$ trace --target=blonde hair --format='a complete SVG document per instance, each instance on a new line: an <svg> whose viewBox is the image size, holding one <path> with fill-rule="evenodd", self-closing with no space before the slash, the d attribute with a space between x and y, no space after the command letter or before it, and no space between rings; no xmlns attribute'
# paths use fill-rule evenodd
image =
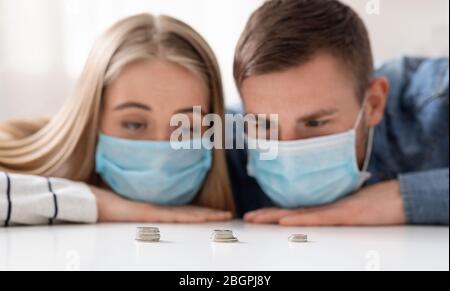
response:
<svg viewBox="0 0 450 291"><path fill-rule="evenodd" d="M224 98L220 71L215 55L204 39L190 27L184 23L168 16L155 17L148 14L141 14L120 21L99 38L92 50L73 94L56 116L50 119L24 120L16 120L0 124L0 170L35 175L59 177L99 185L99 180L95 172L95 155L103 93L106 86L112 82L127 65L137 61L153 59L163 59L181 65L202 78L206 83L210 92L211 112L224 116ZM234 211L234 203L230 186L224 150L216 149L214 153L214 163L194 204L217 209Z"/></svg>

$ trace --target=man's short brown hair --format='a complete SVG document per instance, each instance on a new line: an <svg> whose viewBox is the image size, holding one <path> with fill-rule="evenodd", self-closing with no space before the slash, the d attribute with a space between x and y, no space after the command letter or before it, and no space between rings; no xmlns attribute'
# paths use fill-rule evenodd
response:
<svg viewBox="0 0 450 291"><path fill-rule="evenodd" d="M245 79L254 76L284 71L306 63L319 53L328 53L339 60L355 80L355 91L361 98L367 89L373 77L373 58L369 36L366 27L362 20L353 9L336 0L269 0L252 15L242 35L237 47L234 65L234 77L240 90Z"/></svg>

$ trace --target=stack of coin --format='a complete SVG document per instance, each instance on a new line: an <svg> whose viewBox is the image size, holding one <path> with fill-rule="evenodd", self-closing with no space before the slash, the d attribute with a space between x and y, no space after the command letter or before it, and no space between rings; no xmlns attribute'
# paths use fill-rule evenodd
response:
<svg viewBox="0 0 450 291"><path fill-rule="evenodd" d="M159 228L153 227L138 227L136 233L136 239L137 241L146 242L159 242L161 237L160 234Z"/></svg>
<svg viewBox="0 0 450 291"><path fill-rule="evenodd" d="M212 236L211 235L211 239L213 242L222 243L235 243L239 241L234 235L232 230L214 230Z"/></svg>
<svg viewBox="0 0 450 291"><path fill-rule="evenodd" d="M296 243L304 243L308 242L308 236L304 234L294 234L289 237L289 242Z"/></svg>

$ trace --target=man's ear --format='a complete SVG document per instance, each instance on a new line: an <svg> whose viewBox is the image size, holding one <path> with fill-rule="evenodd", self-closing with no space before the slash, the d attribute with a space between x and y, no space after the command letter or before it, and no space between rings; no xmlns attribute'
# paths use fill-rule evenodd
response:
<svg viewBox="0 0 450 291"><path fill-rule="evenodd" d="M387 103L389 92L389 83L387 79L383 77L375 78L371 83L367 93L366 118L366 124L371 127L378 125L382 120L384 115L385 109Z"/></svg>

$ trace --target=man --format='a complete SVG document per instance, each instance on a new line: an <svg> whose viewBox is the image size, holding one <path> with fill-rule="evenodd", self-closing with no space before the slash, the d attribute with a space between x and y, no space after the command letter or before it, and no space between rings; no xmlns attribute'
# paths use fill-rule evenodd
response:
<svg viewBox="0 0 450 291"><path fill-rule="evenodd" d="M237 46L235 61L235 77L247 114L279 114L278 124L259 122L279 129L279 156L273 161L258 160L255 150L230 152L230 168L239 211L249 223L278 223L284 225L358 225L449 224L449 124L448 120L449 80L448 59L425 60L405 58L388 63L374 73L373 58L368 33L360 17L349 7L335 0L273 0L267 2L252 15Z"/></svg>

